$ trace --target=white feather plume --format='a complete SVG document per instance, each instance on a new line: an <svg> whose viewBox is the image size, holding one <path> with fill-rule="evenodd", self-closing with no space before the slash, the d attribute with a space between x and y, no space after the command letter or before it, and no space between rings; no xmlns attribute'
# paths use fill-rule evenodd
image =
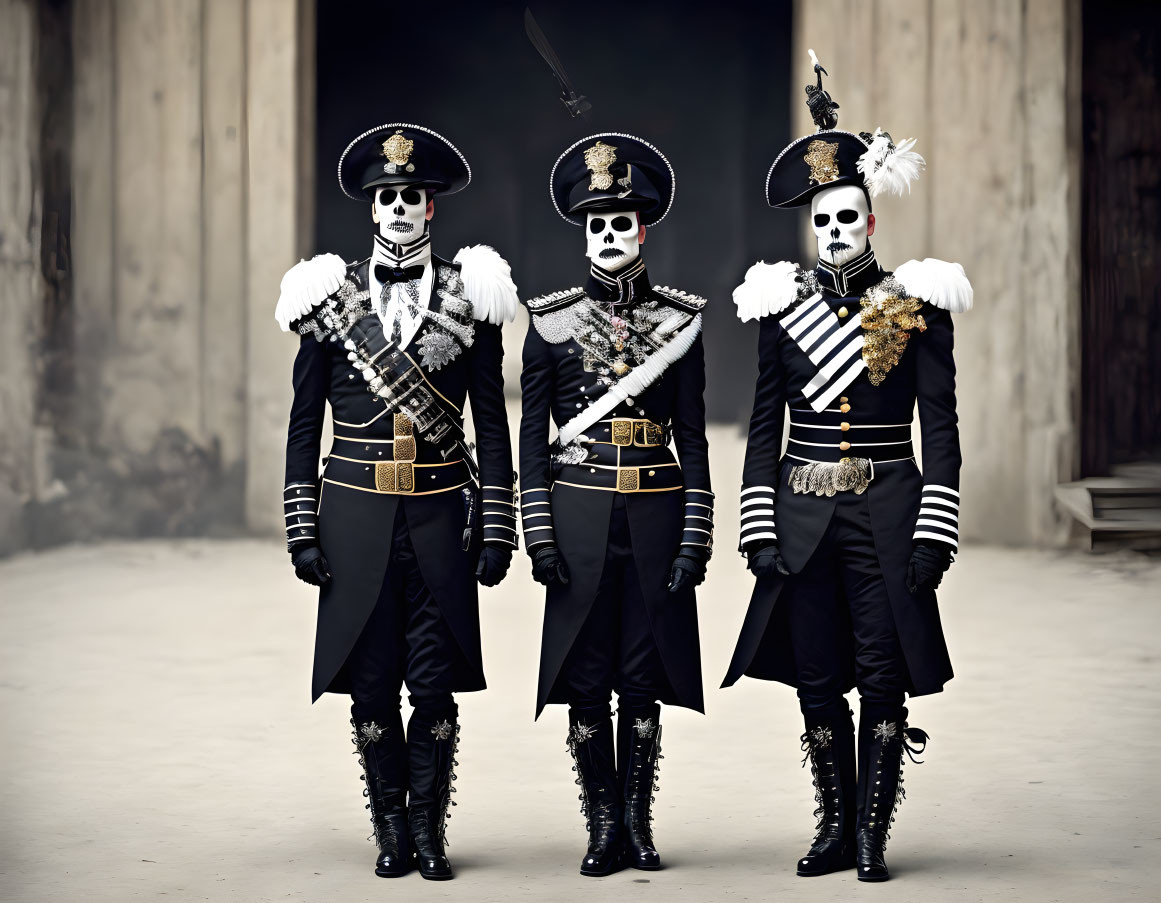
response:
<svg viewBox="0 0 1161 903"><path fill-rule="evenodd" d="M789 307L796 299L799 287L796 277L799 268L793 263L784 260L770 265L760 261L748 269L743 283L733 290L733 298L738 310L738 316L742 322L759 319L770 314L777 314Z"/></svg>
<svg viewBox="0 0 1161 903"><path fill-rule="evenodd" d="M689 351L701 330L703 317L698 313L685 328L659 349L649 356L647 360L613 385L591 405L558 430L558 442L566 446L593 424L606 417L622 402L629 398L640 395L645 389L659 378L670 365L681 358Z"/></svg>
<svg viewBox="0 0 1161 903"><path fill-rule="evenodd" d="M484 245L462 247L453 260L461 266L461 274L467 299L472 303L474 319L498 325L514 319L519 305L517 288L512 279L510 264L491 247Z"/></svg>
<svg viewBox="0 0 1161 903"><path fill-rule="evenodd" d="M865 184L872 198L888 193L902 197L905 189L909 194L911 183L917 179L925 164L924 158L912 149L916 143L915 139L905 139L894 145L891 136L877 128L867 151L860 156L856 164L858 171L863 174Z"/></svg>
<svg viewBox="0 0 1161 903"><path fill-rule="evenodd" d="M960 264L927 257L923 261L911 260L899 266L894 272L894 276L912 297L919 298L952 313L966 312L972 308L974 296L973 289Z"/></svg>
<svg viewBox="0 0 1161 903"><path fill-rule="evenodd" d="M275 313L275 317L283 332L289 332L293 322L305 316L341 286L346 275L347 265L338 255L328 253L316 256L310 260L302 260L288 271L281 280L280 294Z"/></svg>

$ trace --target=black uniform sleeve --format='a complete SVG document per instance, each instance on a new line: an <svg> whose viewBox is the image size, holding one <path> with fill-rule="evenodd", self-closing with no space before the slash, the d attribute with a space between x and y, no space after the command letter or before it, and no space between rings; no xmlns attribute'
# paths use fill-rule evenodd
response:
<svg viewBox="0 0 1161 903"><path fill-rule="evenodd" d="M928 329L912 335L916 353L917 400L921 431L923 472L924 483L920 511L915 525L914 538L939 541L958 549L959 477L961 461L956 404L953 322L950 312L928 304L922 312Z"/></svg>
<svg viewBox="0 0 1161 903"><path fill-rule="evenodd" d="M534 324L530 323L524 343L521 381L522 409L519 443L521 482L521 515L526 548L530 553L536 545L555 542L551 510L551 474L549 448L549 426L553 386L553 377L550 345L540 336Z"/></svg>
<svg viewBox="0 0 1161 903"><path fill-rule="evenodd" d="M744 549L749 543L777 540L774 513L775 496L778 483L787 398L786 377L782 366L779 347L782 328L774 317L767 316L760 320L759 349L759 372L745 455L740 504L740 548Z"/></svg>
<svg viewBox="0 0 1161 903"><path fill-rule="evenodd" d="M677 401L672 424L673 436L685 484L684 511L684 522L681 546L708 555L712 548L713 522L713 496L711 485L704 400L705 378L704 347L700 333L689 350L676 365L677 389Z"/></svg>
<svg viewBox="0 0 1161 903"><path fill-rule="evenodd" d="M482 504L483 540L485 544L514 548L518 545L516 528L512 450L504 397L502 328L498 325L478 321L475 325L475 340L472 348L469 394L479 461Z"/></svg>
<svg viewBox="0 0 1161 903"><path fill-rule="evenodd" d="M288 548L292 550L298 545L318 543L317 517L320 444L324 423L329 377L328 350L311 335L302 337L293 368L293 396L288 429L284 492L284 505Z"/></svg>

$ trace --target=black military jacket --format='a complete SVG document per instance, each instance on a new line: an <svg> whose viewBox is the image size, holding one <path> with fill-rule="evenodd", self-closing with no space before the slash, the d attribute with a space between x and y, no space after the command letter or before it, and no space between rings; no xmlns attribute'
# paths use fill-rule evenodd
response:
<svg viewBox="0 0 1161 903"><path fill-rule="evenodd" d="M456 690L484 688L475 573L481 542L516 546L512 456L503 391L501 326L473 319L471 302L465 298L458 265L432 257L435 270L427 317L407 348L444 405L462 427L465 403L472 402L481 492L476 490L463 457L441 458L439 451L417 436L406 417L394 415L370 390L362 374L348 359L348 350L328 335L304 334L294 365L294 392L286 454L286 500L288 544L318 542L328 562L333 577L320 591L313 686L314 699L326 691L347 692L344 663L375 604L391 563L388 558L397 511L402 508L424 579L456 637L461 651ZM368 261L350 266L343 289L354 304L366 302ZM326 406L330 402L334 439L320 479L318 465ZM474 506L481 527L464 541L469 509Z"/></svg>
<svg viewBox="0 0 1161 903"><path fill-rule="evenodd" d="M838 496L827 482L838 464L859 467L865 478L874 536L915 696L936 691L953 675L933 592L911 595L904 584L913 538L957 545L960 454L956 411L952 321L950 312L906 287L922 283L917 267L962 282L970 299L970 289L958 266L938 261L911 262L894 274L881 270L870 249L839 272L823 266L810 273L777 263L775 283L789 280L790 288L769 284L767 294L783 299L753 308L741 287L735 295L743 319L760 315L759 374L746 451L741 500L741 545L745 550L776 540L792 575L808 563L830 520ZM784 579L759 577L724 686L732 684L743 674L795 684L793 652L776 601ZM923 471L918 468L910 430L916 405L920 417ZM781 446L788 416L789 433L784 454ZM931 291L942 304L948 292Z"/></svg>
<svg viewBox="0 0 1161 903"><path fill-rule="evenodd" d="M570 571L570 582L547 591L537 713L549 702L565 701L555 686L561 667L591 608L603 568L613 497L619 493L625 498L638 568L649 584L643 588L673 696L665 701L702 710L702 694L696 610L693 591L671 595L667 590L670 566L680 552L709 558L713 510L703 396L705 377L700 313L705 300L676 290L650 286L643 266L631 285L619 288L591 276L585 286L527 301L532 321L524 344L520 441L521 511L525 542L530 552L544 543L557 543ZM595 421L573 435L569 423L582 414ZM648 374L656 377L640 392L630 387ZM550 445L550 421L558 427L558 441Z"/></svg>

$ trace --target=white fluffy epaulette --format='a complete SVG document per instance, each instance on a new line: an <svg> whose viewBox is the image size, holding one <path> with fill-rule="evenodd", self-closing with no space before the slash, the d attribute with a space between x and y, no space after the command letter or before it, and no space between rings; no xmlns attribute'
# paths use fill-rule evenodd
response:
<svg viewBox="0 0 1161 903"><path fill-rule="evenodd" d="M456 255L453 261L461 265L460 273L466 297L473 305L473 315L476 320L485 321L498 325L514 319L519 303L517 288L512 279L510 265L491 247L483 245L462 248Z"/></svg>
<svg viewBox="0 0 1161 903"><path fill-rule="evenodd" d="M800 269L796 264L786 261L769 264L759 261L748 270L743 283L733 290L733 298L738 310L738 316L742 322L759 319L767 315L780 313L794 303L798 295L800 283L797 279Z"/></svg>
<svg viewBox="0 0 1161 903"><path fill-rule="evenodd" d="M302 318L341 286L346 276L347 266L340 256L328 253L316 256L310 260L302 260L288 271L281 280L280 294L275 313L275 317L283 332L289 332L293 322Z"/></svg>
<svg viewBox="0 0 1161 903"><path fill-rule="evenodd" d="M911 296L924 300L939 308L958 313L969 311L973 304L973 289L960 264L927 257L923 261L911 260L899 266L893 274Z"/></svg>

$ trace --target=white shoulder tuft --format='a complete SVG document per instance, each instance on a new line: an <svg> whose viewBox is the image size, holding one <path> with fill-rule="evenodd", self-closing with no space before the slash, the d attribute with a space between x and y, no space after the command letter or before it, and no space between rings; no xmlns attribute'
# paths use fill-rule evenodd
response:
<svg viewBox="0 0 1161 903"><path fill-rule="evenodd" d="M454 262L460 264L466 298L472 303L474 319L498 325L514 319L519 303L517 288L512 279L510 264L491 247L484 245L477 245L463 248L455 255Z"/></svg>
<svg viewBox="0 0 1161 903"><path fill-rule="evenodd" d="M759 319L770 314L777 314L789 307L797 299L799 284L796 280L798 267L793 263L784 260L770 265L759 261L748 270L743 283L733 290L733 298L738 310L738 315L742 322Z"/></svg>
<svg viewBox="0 0 1161 903"><path fill-rule="evenodd" d="M937 307L956 313L966 312L973 307L973 289L960 264L927 257L921 261L911 259L894 270L894 276L912 296L926 301Z"/></svg>
<svg viewBox="0 0 1161 903"><path fill-rule="evenodd" d="M309 261L303 260L287 271L281 282L281 291L274 316L284 332L289 332L293 322L309 314L311 310L340 288L346 276L347 264L337 255L328 253L316 256Z"/></svg>

